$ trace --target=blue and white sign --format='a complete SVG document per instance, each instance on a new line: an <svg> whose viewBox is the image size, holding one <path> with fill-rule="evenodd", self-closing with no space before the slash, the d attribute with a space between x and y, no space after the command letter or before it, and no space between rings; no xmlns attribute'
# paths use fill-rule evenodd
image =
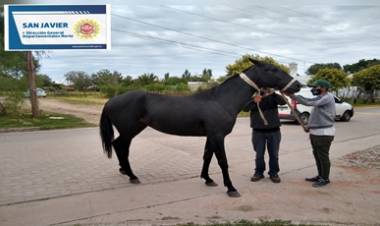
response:
<svg viewBox="0 0 380 226"><path fill-rule="evenodd" d="M110 4L104 5L4 5L5 50L12 51L40 50L51 49L111 49L111 29Z"/></svg>

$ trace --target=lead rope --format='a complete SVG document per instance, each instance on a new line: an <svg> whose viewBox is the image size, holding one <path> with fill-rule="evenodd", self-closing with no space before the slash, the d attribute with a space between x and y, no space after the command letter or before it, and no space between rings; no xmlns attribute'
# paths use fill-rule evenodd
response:
<svg viewBox="0 0 380 226"><path fill-rule="evenodd" d="M260 90L258 86L243 73L240 73L240 78L241 78L252 87L259 93L260 93ZM264 125L267 126L268 124L268 122L265 117L259 104L260 103L256 103L259 113L260 116L263 121ZM256 96L256 94L255 92L252 96L252 97Z"/></svg>
<svg viewBox="0 0 380 226"><path fill-rule="evenodd" d="M256 103L261 119L262 119L265 126L269 125L268 124L268 122L265 117L259 104L259 102Z"/></svg>
<svg viewBox="0 0 380 226"><path fill-rule="evenodd" d="M291 110L291 112L298 122L302 127L305 132L308 133L309 131L309 129L300 118L296 111L291 105L288 100L284 95L283 92L290 87L293 83L297 81L294 77L280 92L282 97L288 106ZM240 78L252 87L259 93L260 91L259 87L250 79L243 73L243 72L239 74ZM268 123L260 107L259 103L256 103L260 116L264 123L264 125L268 125ZM254 94L252 97L253 97L256 95Z"/></svg>
<svg viewBox="0 0 380 226"><path fill-rule="evenodd" d="M307 133L309 132L309 128L304 124L304 122L299 116L296 111L297 110L293 108L286 97L282 92L280 92L282 97L288 106L291 110L291 112L298 122L302 127L305 132Z"/></svg>

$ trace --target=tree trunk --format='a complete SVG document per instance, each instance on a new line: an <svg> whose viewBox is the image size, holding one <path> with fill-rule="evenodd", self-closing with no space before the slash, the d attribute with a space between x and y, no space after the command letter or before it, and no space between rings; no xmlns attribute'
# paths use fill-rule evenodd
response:
<svg viewBox="0 0 380 226"><path fill-rule="evenodd" d="M39 108L37 96L36 86L36 82L35 69L33 63L33 56L31 51L28 51L27 54L27 61L28 77L28 81L30 97L31 107L32 112L32 116L35 117L39 116Z"/></svg>
<svg viewBox="0 0 380 226"><path fill-rule="evenodd" d="M357 96L353 95L354 97L354 101L353 102L355 105L360 98L362 94L362 90L360 89L358 89L358 93L357 91L356 95Z"/></svg>
<svg viewBox="0 0 380 226"><path fill-rule="evenodd" d="M6 110L3 104L0 102L0 115L5 114L6 114Z"/></svg>
<svg viewBox="0 0 380 226"><path fill-rule="evenodd" d="M376 91L372 90L370 93L370 102L373 103L375 102L375 93L374 92Z"/></svg>

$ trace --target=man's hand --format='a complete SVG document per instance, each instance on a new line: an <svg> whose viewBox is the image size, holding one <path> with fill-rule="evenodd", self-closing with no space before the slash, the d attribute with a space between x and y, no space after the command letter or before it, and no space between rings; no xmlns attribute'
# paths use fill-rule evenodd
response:
<svg viewBox="0 0 380 226"><path fill-rule="evenodd" d="M253 99L254 102L257 103L261 102L262 98L262 96L260 95L256 95Z"/></svg>
<svg viewBox="0 0 380 226"><path fill-rule="evenodd" d="M294 99L295 95L291 93L284 91L286 92L281 92L281 93L286 95L287 96L288 96L292 99Z"/></svg>

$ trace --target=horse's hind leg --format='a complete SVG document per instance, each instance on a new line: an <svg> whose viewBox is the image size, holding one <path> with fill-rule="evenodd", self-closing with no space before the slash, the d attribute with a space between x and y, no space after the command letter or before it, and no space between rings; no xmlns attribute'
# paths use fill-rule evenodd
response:
<svg viewBox="0 0 380 226"><path fill-rule="evenodd" d="M218 163L222 171L223 176L224 184L228 189L227 194L231 197L239 197L240 195L238 191L234 187L231 181L228 170L228 165L224 144L224 136L218 135L216 136L212 136L207 138L210 139L210 148L213 149L215 154L218 161Z"/></svg>
<svg viewBox="0 0 380 226"><path fill-rule="evenodd" d="M119 161L120 168L119 170L121 174L124 174L129 176L132 183L139 183L137 176L135 176L130 166L128 158L129 156L129 148L131 141L131 139L126 139L120 136L118 138L114 140L113 145L114 149Z"/></svg>
<svg viewBox="0 0 380 226"><path fill-rule="evenodd" d="M146 127L145 125L140 125L137 127L132 128L127 132L130 132L126 135L121 133L119 137L118 138L114 140L113 145L114 148L119 161L120 167L119 171L122 174L128 175L130 178L130 182L133 183L140 183L139 179L138 178L133 172L130 165L129 160L129 150L132 139Z"/></svg>
<svg viewBox="0 0 380 226"><path fill-rule="evenodd" d="M209 139L207 139L206 142L204 152L203 160L204 160L201 174L201 178L205 179L205 184L208 186L217 186L217 185L209 176L209 166L213 155L213 151L209 146Z"/></svg>

